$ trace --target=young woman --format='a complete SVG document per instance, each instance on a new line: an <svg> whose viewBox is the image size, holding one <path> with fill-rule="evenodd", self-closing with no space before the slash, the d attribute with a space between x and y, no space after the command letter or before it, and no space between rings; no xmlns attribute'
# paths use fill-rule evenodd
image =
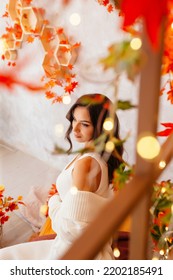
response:
<svg viewBox="0 0 173 280"><path fill-rule="evenodd" d="M72 144L70 136L72 132L76 141L85 144L85 153L76 155L74 159L63 169L56 182L57 192L49 200L49 215L51 219L53 230L58 234L54 240L46 240L35 242L29 242L5 248L0 250L0 259L61 259L62 255L66 252L73 242L84 230L92 221L100 210L113 194L110 185L113 174L113 170L117 168L121 162L121 158L123 151L123 146L118 146L117 151L120 156L118 158L110 154L105 151L105 143L95 149L94 141L104 133L103 126L106 118L110 117L110 111L112 104L110 100L105 96L100 94L87 94L79 98L69 111L66 117L71 122L66 134L66 139L70 142L69 154L72 149ZM112 248L112 240L110 240L98 254L95 259L105 260L114 259ZM114 125L111 135L119 139L119 122L116 114L114 112Z"/></svg>

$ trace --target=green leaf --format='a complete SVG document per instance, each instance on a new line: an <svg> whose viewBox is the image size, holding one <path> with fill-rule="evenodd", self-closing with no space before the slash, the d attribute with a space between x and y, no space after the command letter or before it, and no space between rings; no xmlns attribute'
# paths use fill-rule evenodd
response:
<svg viewBox="0 0 173 280"><path fill-rule="evenodd" d="M119 42L114 44L109 47L108 51L108 55L100 60L100 64L101 62L106 70L108 68L112 68L114 69L116 73L121 73L126 72L128 78L133 81L134 80L136 76L141 70L141 68L144 62L144 55L141 50L135 50L131 48L130 41L122 41L124 42Z"/></svg>
<svg viewBox="0 0 173 280"><path fill-rule="evenodd" d="M136 107L138 106L131 104L131 102L126 100L127 101L119 100L118 100L117 104L117 108L122 110L126 110L134 108L138 108Z"/></svg>

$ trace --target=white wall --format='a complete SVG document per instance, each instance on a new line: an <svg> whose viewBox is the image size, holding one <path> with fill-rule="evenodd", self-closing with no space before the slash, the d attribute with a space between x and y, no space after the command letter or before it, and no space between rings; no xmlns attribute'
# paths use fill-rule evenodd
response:
<svg viewBox="0 0 173 280"><path fill-rule="evenodd" d="M98 66L95 66L95 62L107 52L107 48L111 43L122 40L126 36L120 28L121 21L116 13L108 14L105 8L101 6L94 0L73 0L69 6L62 8L61 1L55 0L48 1L34 0L32 6L42 7L46 9L46 16L54 26L62 26L73 42L81 42L81 51L80 49L78 60L74 69L77 74L77 79L80 85L72 96L72 103L82 94L91 92L101 92L113 99L113 94L114 90L108 81L112 78L111 74L107 76L102 72ZM67 156L52 156L50 152L56 143L63 147L67 147L62 136L60 139L55 136L54 129L55 124L59 123L63 123L66 129L68 123L65 119L66 112L71 105L56 104L52 106L51 102L44 97L44 93L34 95L22 87L16 86L11 90L1 85L0 92L0 139L13 146L39 158L60 169L68 160ZM35 84L39 84L41 78L44 73L41 65L42 63L44 52L39 40L35 40L33 44L28 44L25 42L20 50L16 67L10 68L6 66L6 62L0 61L0 71L15 71L18 78ZM125 156L130 164L135 164L135 143L137 119L137 109L126 111L118 111L121 125L121 133L122 137L126 135L128 131L131 131L131 135L125 146L126 150ZM137 105L138 100L137 85L127 80L124 75L120 80L119 91L119 98L130 100ZM161 122L173 122L172 115L172 107L163 95L160 99L161 105L161 109L159 117ZM81 16L81 24L78 26L72 26L69 22L69 15L74 12L78 12ZM164 173L162 178L167 179L172 179L173 169L173 164ZM5 20L1 18L0 30L1 34L4 32ZM2 12L7 1L0 1L0 11ZM86 66L89 64L91 69L88 73L86 70ZM163 128L159 124L159 130ZM161 142L166 139L160 139Z"/></svg>

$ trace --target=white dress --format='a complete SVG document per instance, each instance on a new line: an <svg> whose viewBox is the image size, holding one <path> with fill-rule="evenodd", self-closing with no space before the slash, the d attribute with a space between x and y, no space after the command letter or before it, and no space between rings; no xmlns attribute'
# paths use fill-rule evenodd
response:
<svg viewBox="0 0 173 280"><path fill-rule="evenodd" d="M49 201L49 215L52 221L52 228L57 234L56 238L52 240L47 240L28 242L0 249L0 259L7 260L11 259L22 260L31 259L29 260L60 259L68 249L76 238L77 238L92 221L100 210L109 200L112 197L113 193L108 184L108 172L107 165L101 157L96 153L86 153L75 160L74 160L63 169L57 179L56 184L59 195L52 196ZM74 191L73 184L72 172L75 162L86 156L92 157L98 161L101 169L101 178L99 187L95 193L84 191ZM96 257L95 259L102 260L110 260L114 258L111 246L111 239L104 247Z"/></svg>

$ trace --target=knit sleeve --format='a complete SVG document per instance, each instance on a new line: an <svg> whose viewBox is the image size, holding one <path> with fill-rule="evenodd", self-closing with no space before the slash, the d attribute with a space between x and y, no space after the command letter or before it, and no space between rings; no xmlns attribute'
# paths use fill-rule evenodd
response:
<svg viewBox="0 0 173 280"><path fill-rule="evenodd" d="M59 213L59 221L57 221L57 234L59 235L60 239L69 244L71 244L83 231L87 226L95 217L99 212L101 208L105 205L107 199L101 197L91 192L83 191L79 191L75 194L73 194L69 191L66 195L61 206Z"/></svg>
<svg viewBox="0 0 173 280"><path fill-rule="evenodd" d="M50 255L50 259L60 259L61 257L68 249L79 236L83 233L86 228L94 219L100 211L108 202L109 198L104 198L95 193L90 192L86 191L78 191L74 194L69 190L65 196L60 208L56 215L52 217L56 220L53 220L54 230L57 234L54 244L52 247ZM112 252L110 244L106 250Z"/></svg>
<svg viewBox="0 0 173 280"><path fill-rule="evenodd" d="M89 222L91 222L93 219L108 200L108 199L102 197L92 192L84 191L76 191L78 192L73 194L69 191L65 197L61 209L61 215L63 218L70 219L74 221Z"/></svg>

